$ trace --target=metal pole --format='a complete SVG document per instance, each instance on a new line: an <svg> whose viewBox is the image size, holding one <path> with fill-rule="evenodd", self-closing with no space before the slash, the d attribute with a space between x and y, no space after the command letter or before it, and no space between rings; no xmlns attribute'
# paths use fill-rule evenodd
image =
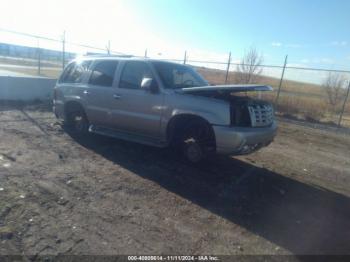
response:
<svg viewBox="0 0 350 262"><path fill-rule="evenodd" d="M187 51L185 51L183 64L186 64L187 56Z"/></svg>
<svg viewBox="0 0 350 262"><path fill-rule="evenodd" d="M65 35L66 33L64 30L62 40L62 69L64 69L65 65L65 44L66 40L65 37L66 39Z"/></svg>
<svg viewBox="0 0 350 262"><path fill-rule="evenodd" d="M107 50L107 54L110 55L110 40L108 40Z"/></svg>
<svg viewBox="0 0 350 262"><path fill-rule="evenodd" d="M283 81L285 71L287 63L288 55L286 55L285 58L285 60L282 72L281 78L280 80L278 89L277 94L275 101L275 105L279 104L278 103L278 101L280 93L281 88Z"/></svg>
<svg viewBox="0 0 350 262"><path fill-rule="evenodd" d="M38 64L38 68L37 72L39 76L41 73L41 52L39 43L39 39L37 37L37 52Z"/></svg>
<svg viewBox="0 0 350 262"><path fill-rule="evenodd" d="M225 80L225 84L227 84L228 76L230 67L231 59L231 52L229 52L229 56L228 60L226 73Z"/></svg>
<svg viewBox="0 0 350 262"><path fill-rule="evenodd" d="M37 51L38 53L38 75L42 74L41 73L41 51L40 46Z"/></svg>
<svg viewBox="0 0 350 262"><path fill-rule="evenodd" d="M341 123L342 119L346 104L349 94L350 88L350 79L349 82L346 95L344 101L342 108L342 111L341 111L338 123L338 127L341 127Z"/></svg>
<svg viewBox="0 0 350 262"><path fill-rule="evenodd" d="M147 49L145 49L145 52L144 57L147 58Z"/></svg>

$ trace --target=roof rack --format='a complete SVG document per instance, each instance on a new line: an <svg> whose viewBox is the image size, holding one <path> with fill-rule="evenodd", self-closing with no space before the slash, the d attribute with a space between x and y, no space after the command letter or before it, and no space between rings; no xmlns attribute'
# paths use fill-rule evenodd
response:
<svg viewBox="0 0 350 262"><path fill-rule="evenodd" d="M123 54L119 55L113 54L106 54L94 53L90 53L88 52L84 55L82 56L97 57L120 57L129 58L134 57L133 55L129 55Z"/></svg>

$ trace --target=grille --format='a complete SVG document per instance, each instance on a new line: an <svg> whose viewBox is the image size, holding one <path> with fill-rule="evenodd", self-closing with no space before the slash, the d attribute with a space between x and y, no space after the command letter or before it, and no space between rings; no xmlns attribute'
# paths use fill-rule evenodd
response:
<svg viewBox="0 0 350 262"><path fill-rule="evenodd" d="M272 123L274 118L274 114L272 105L266 104L254 104L248 106L249 114L250 114L251 124L252 127L263 127L268 126Z"/></svg>

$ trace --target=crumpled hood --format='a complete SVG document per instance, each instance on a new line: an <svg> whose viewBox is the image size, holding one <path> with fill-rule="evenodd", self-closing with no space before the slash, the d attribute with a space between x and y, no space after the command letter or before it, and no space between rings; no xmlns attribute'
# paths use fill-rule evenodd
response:
<svg viewBox="0 0 350 262"><path fill-rule="evenodd" d="M205 94L212 93L218 93L222 94L225 93L242 92L263 91L273 91L273 87L266 85L246 84L248 85L226 85L206 86L199 87L181 88L179 91L182 93L188 94L205 93Z"/></svg>

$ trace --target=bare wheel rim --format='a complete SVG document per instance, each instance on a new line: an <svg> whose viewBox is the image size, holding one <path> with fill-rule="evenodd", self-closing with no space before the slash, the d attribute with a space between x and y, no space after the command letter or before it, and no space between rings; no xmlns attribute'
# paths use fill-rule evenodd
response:
<svg viewBox="0 0 350 262"><path fill-rule="evenodd" d="M183 152L185 156L189 161L193 163L197 163L201 161L205 155L205 151L207 147L209 140L209 138L207 130L203 125L195 123L192 123L188 128L185 133L183 137L183 143L184 149L183 147Z"/></svg>
<svg viewBox="0 0 350 262"><path fill-rule="evenodd" d="M203 154L201 146L195 141L189 141L184 143L186 143L185 153L186 157L189 161L190 161L195 163L200 161L202 158Z"/></svg>
<svg viewBox="0 0 350 262"><path fill-rule="evenodd" d="M203 150L205 150L211 147L212 139L209 133L209 130L201 125L193 125L188 131L187 129L186 135L183 137L186 138L182 141L185 143L190 140L194 142L199 146L203 154Z"/></svg>
<svg viewBox="0 0 350 262"><path fill-rule="evenodd" d="M78 131L83 131L84 127L84 120L83 116L79 115L79 112L77 116L76 114L74 117L74 128Z"/></svg>
<svg viewBox="0 0 350 262"><path fill-rule="evenodd" d="M86 127L86 119L84 115L81 111L74 111L76 112L72 112L71 115L72 126L75 131L80 133L85 131Z"/></svg>

